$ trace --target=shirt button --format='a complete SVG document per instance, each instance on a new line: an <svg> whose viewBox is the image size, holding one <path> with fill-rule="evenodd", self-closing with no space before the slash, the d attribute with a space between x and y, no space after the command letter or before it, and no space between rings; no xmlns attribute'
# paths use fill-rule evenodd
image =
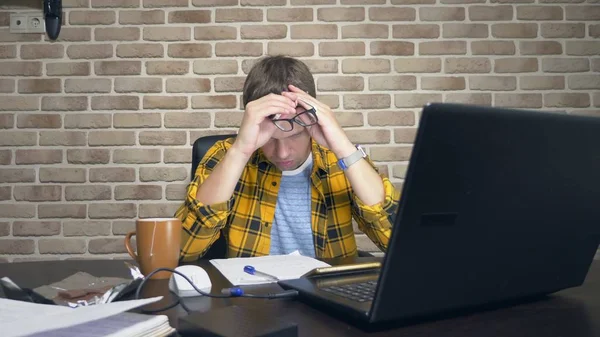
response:
<svg viewBox="0 0 600 337"><path fill-rule="evenodd" d="M269 227L269 223L266 223L265 221L264 225L265 227Z"/></svg>
<svg viewBox="0 0 600 337"><path fill-rule="evenodd" d="M278 183L274 181L270 184L272 184L272 186L276 186L277 184Z"/></svg>

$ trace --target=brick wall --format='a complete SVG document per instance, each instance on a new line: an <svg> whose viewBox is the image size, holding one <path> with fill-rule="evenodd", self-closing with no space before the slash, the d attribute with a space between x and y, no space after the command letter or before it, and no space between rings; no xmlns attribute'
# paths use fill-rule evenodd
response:
<svg viewBox="0 0 600 337"><path fill-rule="evenodd" d="M600 6L593 0L379 0L63 0L65 19L59 41L51 42L38 34L27 35L9 34L9 8L0 12L0 261L78 258L123 257L123 235L132 228L136 217L170 216L182 200L189 175L191 144L200 135L235 131L241 120L240 93L245 75L256 58L266 54L286 54L306 60L316 77L319 98L334 108L353 141L368 145L373 160L400 186L415 133L417 112L426 101L464 102L500 106L566 111L579 114L600 114ZM365 236L358 236L361 248L375 249Z"/></svg>

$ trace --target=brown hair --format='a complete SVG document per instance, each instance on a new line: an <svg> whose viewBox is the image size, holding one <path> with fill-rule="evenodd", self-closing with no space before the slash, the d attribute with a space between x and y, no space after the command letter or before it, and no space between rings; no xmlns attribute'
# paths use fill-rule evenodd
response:
<svg viewBox="0 0 600 337"><path fill-rule="evenodd" d="M258 61L251 69L245 81L243 89L243 102L244 106L250 102L266 95L270 93L279 94L283 91L287 91L289 83L303 90L313 97L316 97L316 92L314 79L307 65L299 60L289 57L277 55L279 56L268 56Z"/></svg>

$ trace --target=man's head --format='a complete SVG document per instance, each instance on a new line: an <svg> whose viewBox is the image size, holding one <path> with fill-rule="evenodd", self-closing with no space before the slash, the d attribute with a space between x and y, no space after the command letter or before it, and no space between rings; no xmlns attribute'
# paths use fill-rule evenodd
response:
<svg viewBox="0 0 600 337"><path fill-rule="evenodd" d="M291 84L301 89L316 98L316 92L314 79L306 64L298 60L283 56L269 56L258 61L251 69L245 81L243 92L243 104L245 105L252 101L272 93L279 94L283 91L287 91L288 85ZM311 149L311 140L307 130L294 122L293 130L286 132L278 129L267 143L261 147L266 158L282 170L292 170L298 167L307 159ZM299 105L296 109L297 114L304 111L303 107ZM283 115L279 118L293 118L295 115Z"/></svg>
<svg viewBox="0 0 600 337"><path fill-rule="evenodd" d="M316 98L316 92L314 78L305 63L293 58L282 56L268 56L258 61L251 69L245 81L243 89L243 104L245 105L252 101L271 93L280 95L282 91L287 91L288 85L291 84L301 89Z"/></svg>

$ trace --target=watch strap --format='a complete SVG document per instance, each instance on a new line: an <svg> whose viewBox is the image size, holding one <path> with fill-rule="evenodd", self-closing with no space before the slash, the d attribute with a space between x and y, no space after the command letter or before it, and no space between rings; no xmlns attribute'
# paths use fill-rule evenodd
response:
<svg viewBox="0 0 600 337"><path fill-rule="evenodd" d="M366 157L367 156L363 148L359 145L356 146L357 150L348 156L340 159L338 161L338 166L343 170L345 170L353 164L360 160L361 159Z"/></svg>

